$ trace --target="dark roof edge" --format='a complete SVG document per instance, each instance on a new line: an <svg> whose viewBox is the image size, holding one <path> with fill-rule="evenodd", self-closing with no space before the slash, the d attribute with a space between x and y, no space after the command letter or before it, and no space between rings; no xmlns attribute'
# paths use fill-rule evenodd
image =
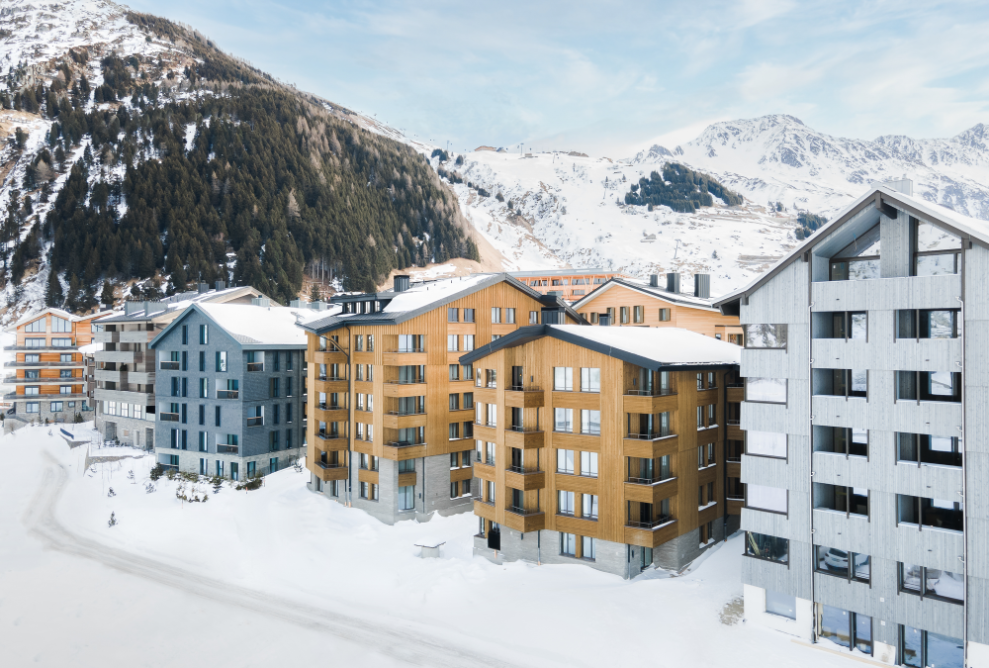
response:
<svg viewBox="0 0 989 668"><path fill-rule="evenodd" d="M574 303L573 308L579 308L585 302L595 297L597 292L603 290L612 283L645 293L657 299L663 300L678 306L689 308L716 310L713 301L707 305L693 303L677 298L681 295L693 299L704 299L695 296L678 293L671 293L663 289L652 286L635 284L621 278L615 277L598 286L589 294Z"/></svg>

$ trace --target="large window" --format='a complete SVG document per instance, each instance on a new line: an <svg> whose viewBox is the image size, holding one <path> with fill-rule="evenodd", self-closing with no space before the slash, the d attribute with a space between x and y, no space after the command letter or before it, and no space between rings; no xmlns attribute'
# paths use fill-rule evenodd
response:
<svg viewBox="0 0 989 668"><path fill-rule="evenodd" d="M557 491L558 497L557 513L561 515L573 516L575 513L575 493L571 491Z"/></svg>
<svg viewBox="0 0 989 668"><path fill-rule="evenodd" d="M896 400L934 401L943 402L961 402L961 374L956 372L896 371Z"/></svg>
<svg viewBox="0 0 989 668"><path fill-rule="evenodd" d="M583 451L580 454L580 476L596 478L598 477L598 453Z"/></svg>
<svg viewBox="0 0 989 668"><path fill-rule="evenodd" d="M963 504L959 502L903 495L897 495L897 502L898 522L902 524L911 524L936 528L954 531L963 531L964 511Z"/></svg>
<svg viewBox="0 0 989 668"><path fill-rule="evenodd" d="M573 409L569 408L554 408L554 431L572 433L573 431Z"/></svg>
<svg viewBox="0 0 989 668"><path fill-rule="evenodd" d="M746 389L746 401L766 403L776 403L785 404L787 401L787 380L774 378L747 378L745 383Z"/></svg>
<svg viewBox="0 0 989 668"><path fill-rule="evenodd" d="M916 249L913 260L913 276L927 276L951 274L958 274L960 265L961 239L954 235L930 223L911 217L915 237L914 243Z"/></svg>
<svg viewBox="0 0 989 668"><path fill-rule="evenodd" d="M859 397L864 398L868 396L868 374L867 370L843 369L813 369L813 395L818 396Z"/></svg>
<svg viewBox="0 0 989 668"><path fill-rule="evenodd" d="M930 568L901 562L898 566L899 572L899 590L905 593L957 603L963 603L965 591L963 575L939 569Z"/></svg>
<svg viewBox="0 0 989 668"><path fill-rule="evenodd" d="M785 594L769 590L766 590L766 612L795 620L796 618L796 600L795 596Z"/></svg>
<svg viewBox="0 0 989 668"><path fill-rule="evenodd" d="M829 267L829 280L857 280L874 279L880 277L880 255L881 249L880 226L877 224L839 252L831 259Z"/></svg>
<svg viewBox="0 0 989 668"><path fill-rule="evenodd" d="M963 457L961 440L956 437L935 436L924 434L896 433L897 447L897 461L912 463L919 466L922 464L961 467Z"/></svg>
<svg viewBox="0 0 989 668"><path fill-rule="evenodd" d="M581 433L592 435L601 435L601 412L597 410L581 409Z"/></svg>
<svg viewBox="0 0 989 668"><path fill-rule="evenodd" d="M572 474L575 474L574 461L574 450L557 449L557 473Z"/></svg>
<svg viewBox="0 0 989 668"><path fill-rule="evenodd" d="M913 668L962 668L964 663L963 642L959 639L907 626L900 625L900 655L902 659L902 665L909 666Z"/></svg>
<svg viewBox="0 0 989 668"><path fill-rule="evenodd" d="M871 578L871 561L868 555L836 548L817 545L815 549L816 556L815 561L815 570L820 572L850 580L869 582Z"/></svg>
<svg viewBox="0 0 989 668"><path fill-rule="evenodd" d="M399 487L398 494L398 509L402 511L414 510L414 493L415 487L410 485Z"/></svg>
<svg viewBox="0 0 989 668"><path fill-rule="evenodd" d="M745 555L779 563L788 563L788 540L783 538L752 532L746 532L745 543Z"/></svg>
<svg viewBox="0 0 989 668"><path fill-rule="evenodd" d="M56 316L52 316L52 332L59 333L71 333L71 325L70 321Z"/></svg>
<svg viewBox="0 0 989 668"><path fill-rule="evenodd" d="M576 556L576 535L574 534L560 532L560 554L566 556Z"/></svg>
<svg viewBox="0 0 989 668"><path fill-rule="evenodd" d="M787 324L751 324L744 326L744 342L746 348L775 349L785 349L787 345Z"/></svg>
<svg viewBox="0 0 989 668"><path fill-rule="evenodd" d="M758 431L744 431L745 439L745 454L759 456L782 458L787 458L787 435L783 433L766 432Z"/></svg>
<svg viewBox="0 0 989 668"><path fill-rule="evenodd" d="M573 391L573 369L568 367L554 367L554 391Z"/></svg>
<svg viewBox="0 0 989 668"><path fill-rule="evenodd" d="M813 427L814 451L830 452L839 454L861 456L868 456L869 432L864 429L815 426Z"/></svg>
<svg viewBox="0 0 989 668"><path fill-rule="evenodd" d="M868 489L820 483L813 483L814 508L832 510L845 513L847 515L854 515L869 516L869 493Z"/></svg>
<svg viewBox="0 0 989 668"><path fill-rule="evenodd" d="M818 604L818 635L837 644L850 649L854 648L871 656L873 647L872 621L870 617L823 604Z"/></svg>
<svg viewBox="0 0 989 668"><path fill-rule="evenodd" d="M581 368L581 391L598 393L601 391L600 368Z"/></svg>
<svg viewBox="0 0 989 668"><path fill-rule="evenodd" d="M850 340L868 340L868 318L866 312L817 312L812 314L812 324L813 338L839 339Z"/></svg>
<svg viewBox="0 0 989 668"><path fill-rule="evenodd" d="M754 509L780 513L787 513L788 509L788 493L786 489L752 484L747 484L747 494L746 507Z"/></svg>
<svg viewBox="0 0 989 668"><path fill-rule="evenodd" d="M959 323L960 309L928 310L914 310L897 310L896 315L896 338L931 339L950 339L959 337Z"/></svg>
<svg viewBox="0 0 989 668"><path fill-rule="evenodd" d="M28 333L44 333L46 330L46 325L45 318L42 317L30 323L25 326L25 331Z"/></svg>

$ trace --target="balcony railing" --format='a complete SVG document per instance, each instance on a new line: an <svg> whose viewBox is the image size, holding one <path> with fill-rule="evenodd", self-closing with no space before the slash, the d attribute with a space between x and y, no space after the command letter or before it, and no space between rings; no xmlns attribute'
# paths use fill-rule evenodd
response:
<svg viewBox="0 0 989 668"><path fill-rule="evenodd" d="M674 518L667 516L655 519L643 521L641 520L632 520L630 519L626 521L626 526L633 528L647 529L651 529L672 520Z"/></svg>
<svg viewBox="0 0 989 668"><path fill-rule="evenodd" d="M510 385L507 389L514 392L533 392L542 391L539 385Z"/></svg>
<svg viewBox="0 0 989 668"><path fill-rule="evenodd" d="M402 411L389 411L385 414L395 416L405 416L426 415L426 411L424 410Z"/></svg>
<svg viewBox="0 0 989 668"><path fill-rule="evenodd" d="M232 454L236 455L239 451L239 447L230 445L218 444L216 448L218 454Z"/></svg>
<svg viewBox="0 0 989 668"><path fill-rule="evenodd" d="M332 410L342 410L346 408L342 405L338 404L330 404L322 403L317 405L317 409L327 411Z"/></svg>
<svg viewBox="0 0 989 668"><path fill-rule="evenodd" d="M521 466L511 465L507 467L507 471L523 475L534 474L542 473L543 471L537 467L528 467Z"/></svg>
<svg viewBox="0 0 989 668"><path fill-rule="evenodd" d="M325 469L334 469L345 468L346 465L342 463L331 463L322 461L318 461L317 464L320 468Z"/></svg>
<svg viewBox="0 0 989 668"><path fill-rule="evenodd" d="M387 350L383 352L390 353L398 353L402 354L409 353L425 353L426 351L425 346L415 347L400 347L395 349Z"/></svg>
<svg viewBox="0 0 989 668"><path fill-rule="evenodd" d="M650 486L655 484L673 480L676 476L668 476L664 478L656 477L640 477L628 476L626 480L627 483L641 485L648 485Z"/></svg>
<svg viewBox="0 0 989 668"><path fill-rule="evenodd" d="M247 417L247 426L250 427L257 426L261 426L265 423L263 417Z"/></svg>
<svg viewBox="0 0 989 668"><path fill-rule="evenodd" d="M727 418L726 423L729 426L740 426L740 419L728 419Z"/></svg>
<svg viewBox="0 0 989 668"><path fill-rule="evenodd" d="M259 372L264 370L264 362L248 362L247 365L247 372Z"/></svg>
<svg viewBox="0 0 989 668"><path fill-rule="evenodd" d="M171 413L163 412L159 413L160 421L171 422L179 422L179 413Z"/></svg>
<svg viewBox="0 0 989 668"><path fill-rule="evenodd" d="M626 390L625 394L629 396L674 396L676 393L673 388L656 388L648 390L634 389Z"/></svg>
<svg viewBox="0 0 989 668"><path fill-rule="evenodd" d="M544 512L538 509L526 509L523 507L514 506L510 506L506 508L507 511L516 515L523 516L529 516L541 514Z"/></svg>
<svg viewBox="0 0 989 668"><path fill-rule="evenodd" d="M332 440L342 438L342 435L338 433L330 433L322 431L316 433L318 437L325 440Z"/></svg>
<svg viewBox="0 0 989 668"><path fill-rule="evenodd" d="M425 384L427 380L423 379L400 379L386 380L385 384L397 385L416 384Z"/></svg>
<svg viewBox="0 0 989 668"><path fill-rule="evenodd" d="M543 431L541 428L529 426L517 425L509 425L508 428L510 431L526 433L538 433Z"/></svg>
<svg viewBox="0 0 989 668"><path fill-rule="evenodd" d="M385 443L386 446L396 448L400 448L418 446L423 446L427 444L425 442L421 442L417 443L402 441L395 441L391 442Z"/></svg>
<svg viewBox="0 0 989 668"><path fill-rule="evenodd" d="M667 429L656 432L648 433L629 433L624 437L628 439L641 440L654 440L675 435Z"/></svg>
<svg viewBox="0 0 989 668"><path fill-rule="evenodd" d="M160 370L165 370L178 371L180 368L180 363L177 361L160 361L159 366Z"/></svg>
<svg viewBox="0 0 989 668"><path fill-rule="evenodd" d="M744 388L745 386L744 382L738 381L736 382L730 382L726 384L727 389L728 388Z"/></svg>
<svg viewBox="0 0 989 668"><path fill-rule="evenodd" d="M335 381L344 381L348 380L344 377L332 376L318 376L317 379L322 382Z"/></svg>
<svg viewBox="0 0 989 668"><path fill-rule="evenodd" d="M217 390L216 395L218 399L239 399L239 390Z"/></svg>

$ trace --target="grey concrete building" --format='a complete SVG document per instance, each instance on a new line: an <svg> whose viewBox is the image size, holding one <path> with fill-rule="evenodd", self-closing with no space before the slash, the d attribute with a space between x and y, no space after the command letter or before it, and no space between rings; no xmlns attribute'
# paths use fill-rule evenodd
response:
<svg viewBox="0 0 989 668"><path fill-rule="evenodd" d="M912 196L912 183L903 181L872 188L757 280L718 302L725 314L739 314L746 333L740 370L747 386L740 416L746 439L740 474L746 491L740 526L747 534L742 572L746 620L896 666L989 666L989 417L989 225Z"/></svg>
<svg viewBox="0 0 989 668"><path fill-rule="evenodd" d="M278 470L295 462L304 452L305 428L305 333L296 324L305 313L269 304L268 299L256 299L256 305L193 304L168 325L148 345L158 359L155 380L156 412L154 447L158 463L185 471L240 480Z"/></svg>
<svg viewBox="0 0 989 668"><path fill-rule="evenodd" d="M253 299L264 296L252 287L227 287L221 280L213 290L200 283L195 291L181 293L159 301L126 301L123 312L101 319L94 329L94 341L99 347L95 352L95 389L96 427L105 439L148 449L153 448L155 427L155 357L149 346L150 341L191 305L197 303L251 304Z"/></svg>

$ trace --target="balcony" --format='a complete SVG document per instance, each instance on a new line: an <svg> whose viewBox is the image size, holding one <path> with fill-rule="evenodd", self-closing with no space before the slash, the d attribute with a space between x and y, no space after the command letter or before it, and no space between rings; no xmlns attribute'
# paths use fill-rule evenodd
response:
<svg viewBox="0 0 989 668"><path fill-rule="evenodd" d="M405 412L391 411L386 413L383 418L383 427L389 429L396 429L409 428L423 426L426 424L426 411L414 412Z"/></svg>
<svg viewBox="0 0 989 668"><path fill-rule="evenodd" d="M653 520L645 522L627 520L624 529L624 541L628 544L654 548L676 537L677 533L677 520L671 517L660 520Z"/></svg>
<svg viewBox="0 0 989 668"><path fill-rule="evenodd" d="M321 462L316 462L315 472L320 479L325 482L336 480L346 480L348 476L348 469L346 465L340 464L332 464Z"/></svg>
<svg viewBox="0 0 989 668"><path fill-rule="evenodd" d="M425 442L419 443L413 443L401 441L384 442L384 447L394 450L399 459L408 459L426 455L427 444Z"/></svg>
<svg viewBox="0 0 989 668"><path fill-rule="evenodd" d="M216 447L217 454L226 454L237 455L239 452L239 447L234 445L218 444Z"/></svg>
<svg viewBox="0 0 989 668"><path fill-rule="evenodd" d="M158 414L159 416L159 420L165 422L179 422L179 413L174 413L162 412Z"/></svg>
<svg viewBox="0 0 989 668"><path fill-rule="evenodd" d="M260 372L264 371L264 362L249 362L246 366L248 372Z"/></svg>
<svg viewBox="0 0 989 668"><path fill-rule="evenodd" d="M670 434L654 433L650 434L634 433L625 436L623 440L623 455L627 457L637 457L647 459L652 459L676 453L678 445L677 434Z"/></svg>
<svg viewBox="0 0 989 668"><path fill-rule="evenodd" d="M239 399L239 390L216 390L216 399Z"/></svg>
<svg viewBox="0 0 989 668"><path fill-rule="evenodd" d="M634 391L626 391L623 400L623 409L626 413L641 414L653 414L676 411L678 400L676 393L658 394L651 393L635 394Z"/></svg>
<svg viewBox="0 0 989 668"><path fill-rule="evenodd" d="M348 439L344 435L337 433L329 433L320 431L316 435L320 440L319 447L327 451L335 451L346 450L348 447Z"/></svg>
<svg viewBox="0 0 989 668"><path fill-rule="evenodd" d="M679 489L679 483L677 477L672 477L662 480L657 480L651 483L632 482L632 480L646 480L638 478L629 478L624 485L624 499L628 501L652 504L657 507L663 500L675 497Z"/></svg>
<svg viewBox="0 0 989 668"><path fill-rule="evenodd" d="M68 361L64 362L60 361L40 361L34 362L18 361L12 359L4 362L3 366L9 368L78 368L83 366L83 360Z"/></svg>
<svg viewBox="0 0 989 668"><path fill-rule="evenodd" d="M505 485L512 488L527 491L537 489L541 489L545 487L545 472L537 469L511 466L506 469L505 476Z"/></svg>
<svg viewBox="0 0 989 668"><path fill-rule="evenodd" d="M527 509L520 507L511 506L506 509L504 525L511 529L524 533L528 532L541 530L545 528L545 513L537 509Z"/></svg>
<svg viewBox="0 0 989 668"><path fill-rule="evenodd" d="M160 361L159 364L159 369L166 371L180 371L180 362L176 361Z"/></svg>
<svg viewBox="0 0 989 668"><path fill-rule="evenodd" d="M506 428L504 437L506 446L514 448L523 449L539 448L544 446L544 432L534 427L525 427L512 425Z"/></svg>
<svg viewBox="0 0 989 668"><path fill-rule="evenodd" d="M264 417L247 417L247 427L263 426L264 422Z"/></svg>

